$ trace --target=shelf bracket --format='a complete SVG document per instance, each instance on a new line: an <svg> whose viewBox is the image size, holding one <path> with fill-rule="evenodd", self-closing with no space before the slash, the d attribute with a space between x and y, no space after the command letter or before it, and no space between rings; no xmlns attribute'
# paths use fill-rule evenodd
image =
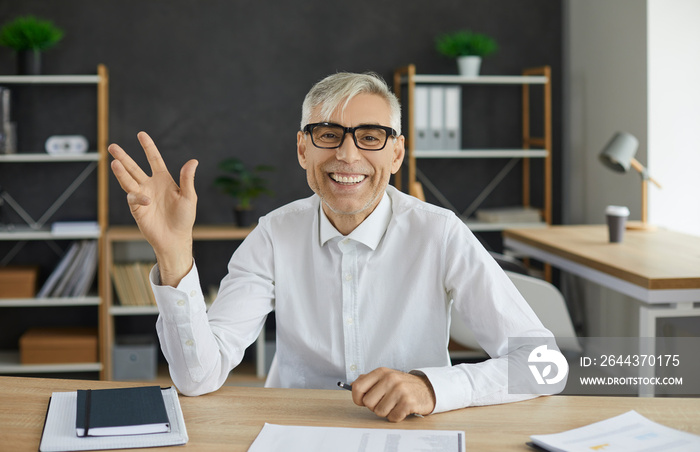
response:
<svg viewBox="0 0 700 452"><path fill-rule="evenodd" d="M5 190L0 192L0 196L27 224L31 229L36 230L41 229L53 215L77 189L97 167L97 162L92 162L81 172L44 213L38 220L34 220L32 216Z"/></svg>
<svg viewBox="0 0 700 452"><path fill-rule="evenodd" d="M512 158L501 170L474 200L461 216L468 219L478 208L481 204L516 165L520 160L520 158Z"/></svg>

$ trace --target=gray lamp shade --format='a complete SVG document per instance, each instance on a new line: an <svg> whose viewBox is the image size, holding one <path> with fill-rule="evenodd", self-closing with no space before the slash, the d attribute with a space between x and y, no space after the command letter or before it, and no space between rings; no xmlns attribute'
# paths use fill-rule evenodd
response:
<svg viewBox="0 0 700 452"><path fill-rule="evenodd" d="M639 144L638 140L631 134L623 132L617 132L605 147L599 156L600 161L609 168L617 172L627 172L630 168Z"/></svg>

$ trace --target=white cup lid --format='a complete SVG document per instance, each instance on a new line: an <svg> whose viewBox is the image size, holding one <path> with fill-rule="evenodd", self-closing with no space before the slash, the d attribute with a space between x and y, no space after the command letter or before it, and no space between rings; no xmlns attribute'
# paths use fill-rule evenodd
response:
<svg viewBox="0 0 700 452"><path fill-rule="evenodd" d="M606 215L623 216L628 216L631 214L630 213L629 209L625 206L620 206L610 205L606 207Z"/></svg>

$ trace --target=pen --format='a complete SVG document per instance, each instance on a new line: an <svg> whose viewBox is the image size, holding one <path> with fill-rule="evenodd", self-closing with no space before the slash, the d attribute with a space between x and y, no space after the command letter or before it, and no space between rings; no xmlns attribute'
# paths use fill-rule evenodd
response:
<svg viewBox="0 0 700 452"><path fill-rule="evenodd" d="M352 391L352 385L338 381L337 384L339 387L347 390ZM416 413L412 413L412 415L418 417L423 418L424 416L420 414Z"/></svg>

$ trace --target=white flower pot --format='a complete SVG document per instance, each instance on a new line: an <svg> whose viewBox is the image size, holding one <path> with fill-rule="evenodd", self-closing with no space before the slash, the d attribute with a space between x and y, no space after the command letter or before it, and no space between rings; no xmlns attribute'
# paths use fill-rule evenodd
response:
<svg viewBox="0 0 700 452"><path fill-rule="evenodd" d="M479 75L481 60L482 58L478 56L462 56L457 58L457 61L460 75L464 76L475 77Z"/></svg>

